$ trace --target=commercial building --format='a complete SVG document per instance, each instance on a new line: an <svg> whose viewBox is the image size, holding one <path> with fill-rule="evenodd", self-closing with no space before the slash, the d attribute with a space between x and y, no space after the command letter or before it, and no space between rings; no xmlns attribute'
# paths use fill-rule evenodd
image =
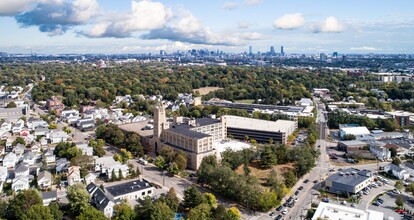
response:
<svg viewBox="0 0 414 220"><path fill-rule="evenodd" d="M339 130L340 138L343 138L347 136L348 135L354 135L355 137L360 136L366 135L370 134L370 131L364 126L360 126L356 124L340 124L339 126Z"/></svg>
<svg viewBox="0 0 414 220"><path fill-rule="evenodd" d="M287 142L288 136L292 134L297 128L297 121L281 120L273 121L269 121L250 118L235 116L226 115L222 117L222 121L227 129L227 135L231 135L236 139L245 139L248 135L249 139L253 139L258 142L265 143L269 142L269 139L273 139L273 141L285 144Z"/></svg>
<svg viewBox="0 0 414 220"><path fill-rule="evenodd" d="M173 123L167 122L165 115L165 110L163 106L158 106L155 108L154 119L154 128L153 143L155 151L160 151L163 147L168 146L176 150L181 150L188 155L187 167L191 169L197 169L201 163L202 160L205 156L214 155L216 150L213 147L213 141L226 138L226 132L220 120L211 118L195 119L197 120L180 117L175 117Z"/></svg>
<svg viewBox="0 0 414 220"><path fill-rule="evenodd" d="M319 205L312 218L312 220L323 219L330 219L357 220L379 220L384 219L383 213L381 212L370 210L361 210L354 208L341 205L331 204L333 203L328 203L320 202Z"/></svg>
<svg viewBox="0 0 414 220"><path fill-rule="evenodd" d="M51 99L47 100L46 105L49 111L55 110L57 115L61 115L60 114L64 108L65 107L63 103L57 97L53 96L52 95Z"/></svg>
<svg viewBox="0 0 414 220"><path fill-rule="evenodd" d="M23 105L23 106L12 108L0 108L0 120L2 119L6 119L10 121L16 121L20 119L21 117L30 115L29 114L29 109L28 105Z"/></svg>
<svg viewBox="0 0 414 220"><path fill-rule="evenodd" d="M373 181L373 177L370 171L366 170L361 170L353 168L348 168L336 173L329 176L325 181L325 189L330 192L345 195L356 194L367 186Z"/></svg>
<svg viewBox="0 0 414 220"><path fill-rule="evenodd" d="M148 196L152 197L153 194L155 189L149 182L143 179L137 179L132 181L123 183L116 185L105 187L106 191L109 193L108 195L111 199L117 203L122 201L123 200L134 200L143 199Z"/></svg>

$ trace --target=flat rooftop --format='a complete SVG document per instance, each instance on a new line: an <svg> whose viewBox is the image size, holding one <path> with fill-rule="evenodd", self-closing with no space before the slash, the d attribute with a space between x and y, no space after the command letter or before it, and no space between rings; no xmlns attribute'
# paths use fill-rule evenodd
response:
<svg viewBox="0 0 414 220"><path fill-rule="evenodd" d="M353 168L349 168L336 173L329 176L327 179L328 180L350 186L356 186L370 178L372 178L368 176L370 172L362 170L362 171Z"/></svg>
<svg viewBox="0 0 414 220"><path fill-rule="evenodd" d="M139 179L131 181L107 187L104 188L115 197L118 196L127 194L145 189L148 189L153 187L148 181L144 180L140 181Z"/></svg>
<svg viewBox="0 0 414 220"><path fill-rule="evenodd" d="M191 130L191 129L196 127L184 124L179 124L181 125L173 125L168 129L163 131L167 133L169 132L179 134L191 138L202 139L200 138L210 137L211 135L206 134L199 132Z"/></svg>
<svg viewBox="0 0 414 220"><path fill-rule="evenodd" d="M369 210L360 210L355 208L343 206L344 205L339 205L328 203L321 202L318 207L312 219L313 220L315 220L319 218L333 220L380 220L384 218L383 213L377 211Z"/></svg>
<svg viewBox="0 0 414 220"><path fill-rule="evenodd" d="M250 118L235 116L227 115L222 117L224 118L227 127L243 129L262 131L271 132L289 132L294 125L295 127L295 121L285 120L270 121Z"/></svg>

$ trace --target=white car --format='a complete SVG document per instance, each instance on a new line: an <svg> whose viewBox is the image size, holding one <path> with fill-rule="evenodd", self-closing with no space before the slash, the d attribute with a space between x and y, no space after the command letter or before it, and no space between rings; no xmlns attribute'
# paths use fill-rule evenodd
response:
<svg viewBox="0 0 414 220"><path fill-rule="evenodd" d="M286 209L281 212L284 216L285 215L288 213L288 209Z"/></svg>
<svg viewBox="0 0 414 220"><path fill-rule="evenodd" d="M146 159L141 158L138 160L138 164L139 163L143 165L147 165L148 163L148 161L144 160Z"/></svg>

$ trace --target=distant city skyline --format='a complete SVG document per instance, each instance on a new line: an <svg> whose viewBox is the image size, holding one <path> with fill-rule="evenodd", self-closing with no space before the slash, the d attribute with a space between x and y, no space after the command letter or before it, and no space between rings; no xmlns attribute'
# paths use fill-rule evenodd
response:
<svg viewBox="0 0 414 220"><path fill-rule="evenodd" d="M101 53L105 54L174 52L178 50L205 49L239 53L244 52L250 53L248 46L252 46L252 52L269 52L271 47L276 48L283 46L285 53L331 53L336 52L343 54L374 53L385 54L413 54L414 18L411 11L414 6L414 1L402 0L395 2L383 0L366 0L362 1L352 0L339 2L324 0L309 1L303 0L292 1L282 0L231 0L227 1L211 0L207 1L167 0L151 1L145 0L9 0L0 0L0 52L53 54L72 53Z"/></svg>

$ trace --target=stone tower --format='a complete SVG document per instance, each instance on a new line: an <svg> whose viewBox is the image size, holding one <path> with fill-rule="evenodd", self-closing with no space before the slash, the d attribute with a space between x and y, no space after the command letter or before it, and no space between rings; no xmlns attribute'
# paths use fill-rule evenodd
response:
<svg viewBox="0 0 414 220"><path fill-rule="evenodd" d="M154 132L153 136L158 139L160 138L165 125L166 125L166 120L165 109L162 104L160 104L156 106L154 110Z"/></svg>

